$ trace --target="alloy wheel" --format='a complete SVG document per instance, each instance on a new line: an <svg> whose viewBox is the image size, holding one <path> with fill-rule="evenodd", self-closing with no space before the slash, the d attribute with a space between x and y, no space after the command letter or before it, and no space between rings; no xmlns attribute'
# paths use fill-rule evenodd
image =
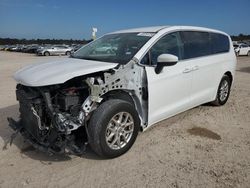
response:
<svg viewBox="0 0 250 188"><path fill-rule="evenodd" d="M106 129L106 142L109 147L114 150L117 150L122 148L125 147L130 140L134 131L134 122L133 118L131 114L127 112L119 112L111 118Z"/></svg>
<svg viewBox="0 0 250 188"><path fill-rule="evenodd" d="M227 80L224 80L221 84L219 95L221 101L225 101L228 95L229 91L229 84Z"/></svg>

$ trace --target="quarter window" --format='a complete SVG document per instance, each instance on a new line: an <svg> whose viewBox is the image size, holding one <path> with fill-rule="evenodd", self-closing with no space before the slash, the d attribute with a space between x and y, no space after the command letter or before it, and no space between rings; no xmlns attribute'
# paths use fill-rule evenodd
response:
<svg viewBox="0 0 250 188"><path fill-rule="evenodd" d="M213 54L227 52L229 51L229 41L228 37L222 34L214 33L209 34L211 35L211 43Z"/></svg>

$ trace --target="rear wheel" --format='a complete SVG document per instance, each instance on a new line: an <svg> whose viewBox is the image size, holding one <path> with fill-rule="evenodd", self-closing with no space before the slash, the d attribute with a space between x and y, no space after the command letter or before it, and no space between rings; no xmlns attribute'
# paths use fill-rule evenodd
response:
<svg viewBox="0 0 250 188"><path fill-rule="evenodd" d="M228 99L230 94L231 84L231 80L228 75L224 75L222 78L218 88L217 93L216 100L211 103L215 105L217 106L220 106L225 104L226 103Z"/></svg>
<svg viewBox="0 0 250 188"><path fill-rule="evenodd" d="M67 56L71 55L71 53L72 52L68 51L66 53Z"/></svg>
<svg viewBox="0 0 250 188"><path fill-rule="evenodd" d="M46 56L50 56L50 54L47 50L46 52L44 52L45 57Z"/></svg>
<svg viewBox="0 0 250 188"><path fill-rule="evenodd" d="M89 132L89 142L92 149L99 155L108 158L113 158L121 155L128 151L131 147L135 141L139 131L140 121L136 111L133 105L128 102L118 99L110 99L99 106L94 112L90 120L88 128Z"/></svg>
<svg viewBox="0 0 250 188"><path fill-rule="evenodd" d="M250 51L248 51L247 56L250 56Z"/></svg>

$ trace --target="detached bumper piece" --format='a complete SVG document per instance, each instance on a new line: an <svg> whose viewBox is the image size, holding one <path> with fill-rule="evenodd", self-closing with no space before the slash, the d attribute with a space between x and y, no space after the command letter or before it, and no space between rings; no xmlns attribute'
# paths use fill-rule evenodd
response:
<svg viewBox="0 0 250 188"><path fill-rule="evenodd" d="M11 118L7 118L9 125L9 126L16 132L12 134L10 144L11 144L13 140L19 132L23 136L27 142L40 151L50 154L70 154L81 155L85 153L86 149L86 145L83 145L81 149L77 146L75 144L73 136L66 136L64 141L56 142L58 141L58 137L54 134L49 137L51 143L47 142L47 143L40 142L25 129L21 122L21 120L17 121Z"/></svg>

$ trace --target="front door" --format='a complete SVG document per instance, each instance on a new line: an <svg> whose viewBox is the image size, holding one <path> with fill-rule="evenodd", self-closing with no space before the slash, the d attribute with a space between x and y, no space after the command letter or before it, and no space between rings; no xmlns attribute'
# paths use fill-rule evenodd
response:
<svg viewBox="0 0 250 188"><path fill-rule="evenodd" d="M190 62L185 61L181 62L183 50L182 47L183 46L180 40L179 33L175 32L164 36L152 47L143 59L141 63L148 64L150 65L146 67L146 71L148 83L149 109L148 116L149 126L159 121L183 111L189 108L190 104L190 96L192 77L192 66ZM170 54L178 56L179 60L177 64L172 66L164 67L161 73L157 74L155 72L155 66L157 63L157 57L162 54ZM149 63L145 62L149 61Z"/></svg>

